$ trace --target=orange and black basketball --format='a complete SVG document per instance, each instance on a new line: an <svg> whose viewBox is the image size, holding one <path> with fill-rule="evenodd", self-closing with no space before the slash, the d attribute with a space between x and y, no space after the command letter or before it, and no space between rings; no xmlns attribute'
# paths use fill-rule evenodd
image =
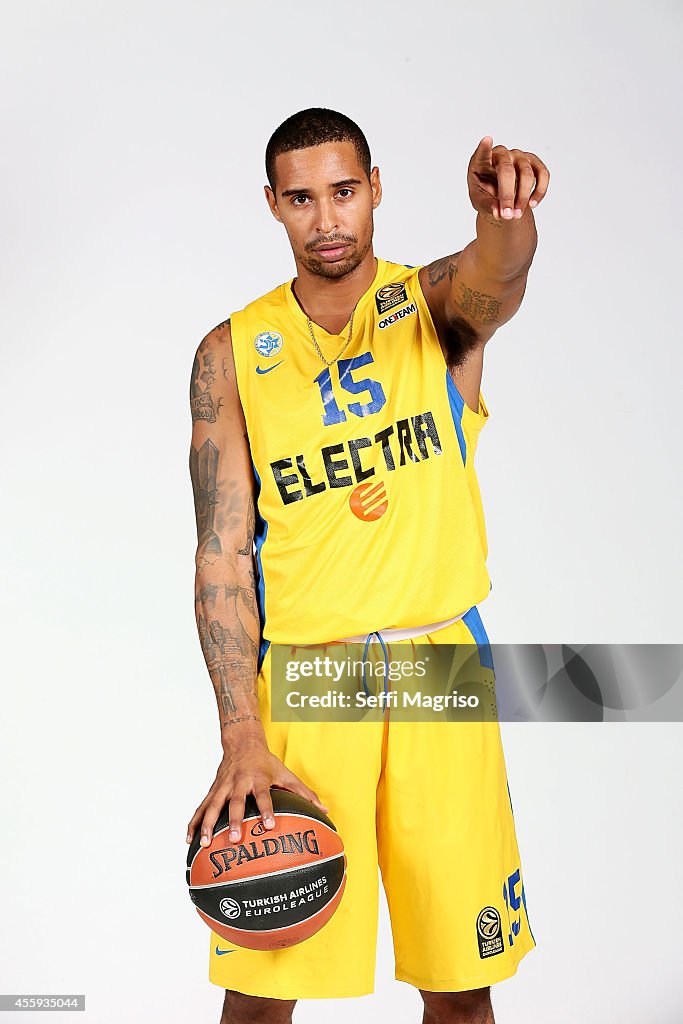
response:
<svg viewBox="0 0 683 1024"><path fill-rule="evenodd" d="M307 799L286 790L270 788L276 828L266 830L254 797L250 794L246 800L241 842L228 841L229 802L216 823L212 845L202 848L198 830L188 851L186 876L191 899L203 920L218 934L235 945L260 950L279 948L295 945L316 933L329 920L341 901L346 881L346 858L342 840L330 818Z"/></svg>

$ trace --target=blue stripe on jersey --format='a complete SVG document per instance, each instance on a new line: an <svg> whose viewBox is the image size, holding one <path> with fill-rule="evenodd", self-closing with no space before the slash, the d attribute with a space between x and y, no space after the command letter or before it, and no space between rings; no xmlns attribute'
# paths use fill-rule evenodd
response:
<svg viewBox="0 0 683 1024"><path fill-rule="evenodd" d="M259 580L256 594L260 620L260 645L258 661L259 672L271 641L263 638L263 629L265 622L265 599L264 580L261 559L261 550L268 531L268 523L260 514L257 503L261 488L261 480L252 458L252 466L257 486L257 492L255 498L255 530L256 558Z"/></svg>
<svg viewBox="0 0 683 1024"><path fill-rule="evenodd" d="M478 648L481 665L494 671L492 653L489 641L477 605L470 608L462 617L477 644Z"/></svg>
<svg viewBox="0 0 683 1024"><path fill-rule="evenodd" d="M524 884L522 884L522 901L524 908L528 927L534 943L536 943L533 932L530 922L528 912Z"/></svg>
<svg viewBox="0 0 683 1024"><path fill-rule="evenodd" d="M462 417L464 404L464 400L457 388L448 369L446 369L446 382L449 401L462 458L464 466L466 460L467 450L462 425Z"/></svg>
<svg viewBox="0 0 683 1024"><path fill-rule="evenodd" d="M527 921L527 924L533 940L535 943L535 940L529 919L524 884L522 884L521 896ZM513 809L509 783L506 775L506 782L513 820L514 818L514 809Z"/></svg>

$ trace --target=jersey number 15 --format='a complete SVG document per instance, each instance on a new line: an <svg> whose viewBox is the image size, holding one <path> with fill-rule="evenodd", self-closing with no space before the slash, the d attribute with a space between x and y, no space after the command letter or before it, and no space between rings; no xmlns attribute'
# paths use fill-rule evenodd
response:
<svg viewBox="0 0 683 1024"><path fill-rule="evenodd" d="M347 406L348 411L357 416L362 417L379 412L386 403L386 397L380 382L366 377L355 382L352 377L352 371L374 360L371 352L366 352L348 359L339 359L335 365L338 370L340 387L356 396L366 391L370 393L371 401L363 403L358 401L350 402ZM324 426L345 422L347 418L346 414L338 405L333 391L330 368L326 367L315 379L320 389L324 410L322 418Z"/></svg>

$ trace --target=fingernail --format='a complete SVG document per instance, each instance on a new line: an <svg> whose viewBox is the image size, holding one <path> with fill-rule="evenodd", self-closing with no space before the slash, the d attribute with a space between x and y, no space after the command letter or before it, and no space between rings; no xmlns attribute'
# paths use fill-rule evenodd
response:
<svg viewBox="0 0 683 1024"><path fill-rule="evenodd" d="M503 211L503 218L506 219L511 219L513 216L513 212L511 208L504 208Z"/></svg>
<svg viewBox="0 0 683 1024"><path fill-rule="evenodd" d="M186 842L189 843L191 842L192 838L191 834L188 833L186 837Z"/></svg>
<svg viewBox="0 0 683 1024"><path fill-rule="evenodd" d="M538 201L534 199L531 199L529 202L529 206L534 207L537 205L538 205Z"/></svg>
<svg viewBox="0 0 683 1024"><path fill-rule="evenodd" d="M236 840L239 838L239 834L240 834L237 830L233 829L231 829L229 833L229 838L232 840Z"/></svg>
<svg viewBox="0 0 683 1024"><path fill-rule="evenodd" d="M514 215L515 218L521 218L522 214L522 210L519 208L515 208Z"/></svg>
<svg viewBox="0 0 683 1024"><path fill-rule="evenodd" d="M200 841L201 845L208 845L209 843L209 837L206 835L202 835Z"/></svg>
<svg viewBox="0 0 683 1024"><path fill-rule="evenodd" d="M275 822L273 818L272 817L268 817L265 819L265 823L266 827L270 828L274 827Z"/></svg>

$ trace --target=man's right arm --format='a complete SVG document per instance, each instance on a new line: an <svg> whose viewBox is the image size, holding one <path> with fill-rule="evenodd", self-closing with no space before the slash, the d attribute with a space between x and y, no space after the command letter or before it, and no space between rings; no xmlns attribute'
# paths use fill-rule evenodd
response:
<svg viewBox="0 0 683 1024"><path fill-rule="evenodd" d="M196 829L200 827L203 845L210 845L216 821L229 800L229 842L240 842L247 795L253 794L266 828L274 828L271 786L295 791L325 810L316 793L269 751L259 709L258 688L258 660L260 629L253 548L255 521L255 483L247 430L237 384L230 328L228 320L211 331L196 350L190 388L192 423L190 466L197 525L195 592L196 621L201 644L218 705L223 758L213 783L188 824L187 843L192 841Z"/></svg>
<svg viewBox="0 0 683 1024"><path fill-rule="evenodd" d="M192 423L190 466L197 527L195 590L195 613L201 646L216 695L223 746L240 736L254 734L263 738L256 687L260 630L253 551L255 515L255 485L245 420L237 388L229 321L213 329L202 341L195 355L190 388Z"/></svg>

